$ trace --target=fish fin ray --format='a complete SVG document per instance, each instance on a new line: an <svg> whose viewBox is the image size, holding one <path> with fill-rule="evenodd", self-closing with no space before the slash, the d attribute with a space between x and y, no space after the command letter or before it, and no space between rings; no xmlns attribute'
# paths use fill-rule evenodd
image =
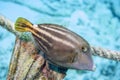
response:
<svg viewBox="0 0 120 80"><path fill-rule="evenodd" d="M29 31L30 27L34 26L33 25L31 22L24 18L20 17L16 20L15 25L15 30L22 32L24 32Z"/></svg>

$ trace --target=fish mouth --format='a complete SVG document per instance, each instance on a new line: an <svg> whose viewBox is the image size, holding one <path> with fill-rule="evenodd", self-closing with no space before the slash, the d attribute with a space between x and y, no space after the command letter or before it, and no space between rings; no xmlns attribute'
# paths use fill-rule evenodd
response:
<svg viewBox="0 0 120 80"><path fill-rule="evenodd" d="M93 65L92 69L90 70L95 71L96 69L96 65Z"/></svg>
<svg viewBox="0 0 120 80"><path fill-rule="evenodd" d="M94 71L96 70L96 66L93 64L92 66L88 65L85 70Z"/></svg>

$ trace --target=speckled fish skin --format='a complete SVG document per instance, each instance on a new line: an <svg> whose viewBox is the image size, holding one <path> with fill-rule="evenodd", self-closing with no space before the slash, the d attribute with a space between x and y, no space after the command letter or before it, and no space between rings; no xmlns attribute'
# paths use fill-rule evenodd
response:
<svg viewBox="0 0 120 80"><path fill-rule="evenodd" d="M15 24L15 30L23 32L28 31L32 33L34 37L36 45L37 45L38 49L44 52L47 60L51 63L56 65L59 66L67 68L77 69L84 70L93 70L94 67L92 58L91 53L90 46L87 41L80 36L73 32L59 25L53 24L39 24L35 25L31 24L28 20L25 19L20 17L21 18L18 18Z"/></svg>

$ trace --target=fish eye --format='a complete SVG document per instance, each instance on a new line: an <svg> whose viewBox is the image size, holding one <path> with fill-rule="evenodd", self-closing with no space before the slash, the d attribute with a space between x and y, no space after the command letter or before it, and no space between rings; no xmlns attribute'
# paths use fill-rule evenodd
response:
<svg viewBox="0 0 120 80"><path fill-rule="evenodd" d="M84 46L80 49L82 49L82 53L83 51L84 53L88 51L88 48Z"/></svg>

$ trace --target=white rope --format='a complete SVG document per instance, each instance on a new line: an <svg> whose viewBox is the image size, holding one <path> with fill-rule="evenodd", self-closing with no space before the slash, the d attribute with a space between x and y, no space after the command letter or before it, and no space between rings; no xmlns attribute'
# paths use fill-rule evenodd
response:
<svg viewBox="0 0 120 80"><path fill-rule="evenodd" d="M105 49L98 47L93 47L92 45L91 50L93 55L102 57L113 60L120 61L120 52L108 50L109 49Z"/></svg>
<svg viewBox="0 0 120 80"><path fill-rule="evenodd" d="M14 23L13 23L8 19L1 15L0 16L0 26L1 26L14 34L14 35L19 36L20 34L20 33L14 30Z"/></svg>

